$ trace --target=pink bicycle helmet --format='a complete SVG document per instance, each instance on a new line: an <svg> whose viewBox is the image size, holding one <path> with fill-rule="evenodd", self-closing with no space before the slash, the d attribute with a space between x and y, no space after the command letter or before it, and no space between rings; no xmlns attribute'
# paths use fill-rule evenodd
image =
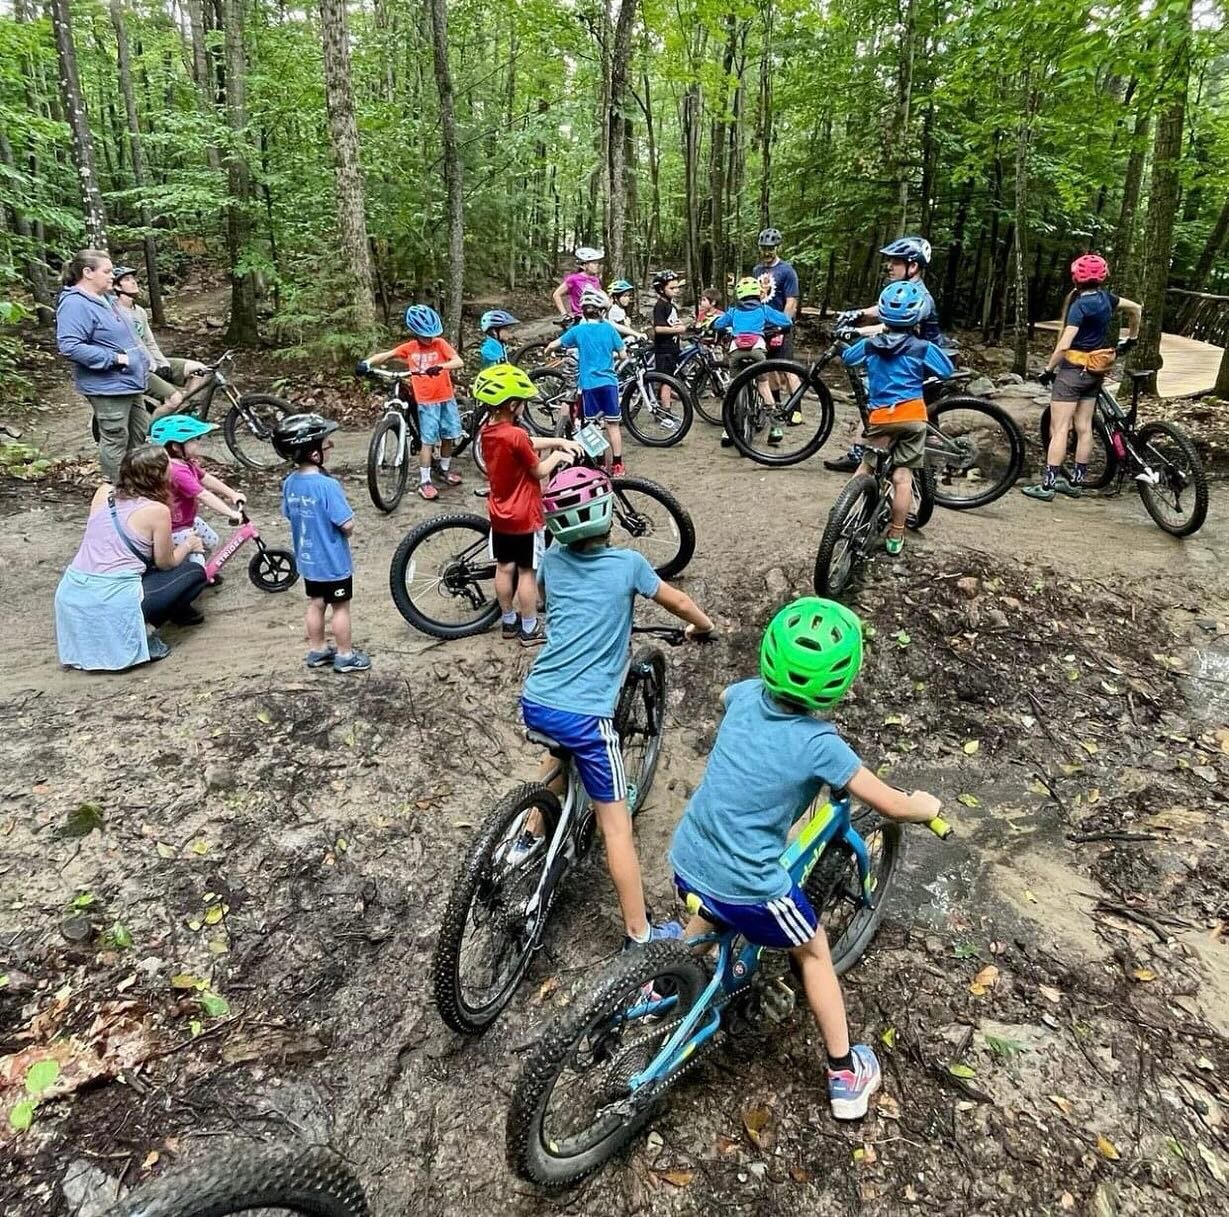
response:
<svg viewBox="0 0 1229 1217"><path fill-rule="evenodd" d="M1086 253L1076 258L1072 263L1070 269L1074 284L1078 286L1091 283L1101 283L1109 276L1109 265L1101 255L1094 253Z"/></svg>
<svg viewBox="0 0 1229 1217"><path fill-rule="evenodd" d="M604 472L584 467L574 467L563 470L552 477L543 494L543 504L547 526L555 539L564 544L569 544L592 537L605 535L610 530L613 511L613 490L609 479Z"/></svg>

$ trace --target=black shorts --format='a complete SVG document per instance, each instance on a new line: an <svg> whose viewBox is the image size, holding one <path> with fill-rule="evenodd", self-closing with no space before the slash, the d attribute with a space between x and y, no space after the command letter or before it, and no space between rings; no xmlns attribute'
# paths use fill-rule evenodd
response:
<svg viewBox="0 0 1229 1217"><path fill-rule="evenodd" d="M491 548L494 559L497 563L508 564L515 563L519 569L530 570L534 569L535 533L506 534L491 530Z"/></svg>
<svg viewBox="0 0 1229 1217"><path fill-rule="evenodd" d="M673 376L677 369L679 357L679 349L675 346L669 347L654 347L653 367L655 371Z"/></svg>
<svg viewBox="0 0 1229 1217"><path fill-rule="evenodd" d="M353 593L353 581L351 576L340 580L320 581L311 580L305 578L304 583L306 594L309 599L322 599L326 604L335 604L351 601Z"/></svg>

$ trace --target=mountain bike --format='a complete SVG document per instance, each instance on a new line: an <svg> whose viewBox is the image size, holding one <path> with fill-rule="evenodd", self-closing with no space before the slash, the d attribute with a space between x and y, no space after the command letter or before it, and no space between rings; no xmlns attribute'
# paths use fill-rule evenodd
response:
<svg viewBox="0 0 1229 1217"><path fill-rule="evenodd" d="M511 791L492 810L457 868L438 936L433 965L434 1000L445 1024L461 1034L476 1035L485 1032L509 1002L541 944L558 888L569 870L586 856L595 836L595 815L571 753L553 739L529 729L525 738L546 748L557 763L549 776ZM665 723L667 675L664 655L658 648L641 647L633 657L619 695L614 718L628 784L628 808L633 817L645 806L659 759ZM543 846L523 860L510 865L507 857L534 811L540 817L545 835ZM633 634L656 637L675 647L685 641L685 631L675 626L633 626ZM551 789L563 783L562 795Z"/></svg>
<svg viewBox="0 0 1229 1217"><path fill-rule="evenodd" d="M731 374L729 367L717 354L719 338L709 327L704 327L680 352L675 374L689 389L696 412L708 423L718 426L722 424L721 403L730 384Z"/></svg>
<svg viewBox="0 0 1229 1217"><path fill-rule="evenodd" d="M234 1148L206 1163L174 1171L137 1188L105 1213L103 1217L228 1217L258 1209L267 1212L287 1212L309 1217L367 1217L369 1209L361 1186L341 1157L324 1147L310 1146L292 1149Z"/></svg>
<svg viewBox="0 0 1229 1217"><path fill-rule="evenodd" d="M1172 423L1161 419L1137 427L1139 394L1144 381L1153 374L1149 371L1126 372L1132 383L1131 405L1125 412L1103 380L1099 391L1093 421L1094 443L1083 487L1093 490L1105 489L1116 480L1118 492L1129 475L1153 521L1169 535L1181 538L1195 534L1206 520L1208 508L1208 480L1196 447L1184 431ZM1050 436L1050 408L1047 404L1041 418L1041 439L1043 454L1048 448ZM1068 459L1063 468L1064 475L1071 481L1075 439L1074 428L1069 437Z"/></svg>
<svg viewBox="0 0 1229 1217"><path fill-rule="evenodd" d="M188 413L206 422L216 394L220 391L229 404L221 429L227 447L240 464L252 469L274 468L286 464L271 448L272 430L281 417L298 412L293 404L276 395L256 392L239 393L228 377L235 352L228 350L204 371L192 387L186 388L184 399L177 413ZM151 415L160 403L156 398L146 395L143 402ZM100 439L96 417L91 423L95 443Z"/></svg>
<svg viewBox="0 0 1229 1217"><path fill-rule="evenodd" d="M733 930L720 924L714 932L686 942L655 942L612 960L551 1022L523 1060L506 1121L506 1151L510 1167L522 1178L550 1190L570 1187L601 1167L646 1126L660 1100L736 1022L770 1019L779 1003L775 990L788 984L780 968L765 967L764 949L750 944ZM889 893L905 853L902 826L862 812L854 823L848 793L837 790L829 802L815 802L800 833L782 855L781 863L806 894L825 929L837 974L847 972L865 952L878 929ZM948 823L937 819L928 826L941 838L951 832ZM768 961L783 959L780 953L769 952Z"/></svg>
<svg viewBox="0 0 1229 1217"><path fill-rule="evenodd" d="M494 626L500 611L494 588L496 565L491 551L489 519L474 513L435 515L420 522L402 539L390 563L390 590L397 609L411 626L434 637L451 640L482 633ZM644 554L662 579L670 579L685 569L695 550L695 530L691 517L679 501L660 484L643 478L620 476L611 479L614 494L612 540ZM595 467L594 458L586 457L585 462Z"/></svg>
<svg viewBox="0 0 1229 1217"><path fill-rule="evenodd" d="M542 365L545 357L545 348L552 339L542 338L529 341L514 350L508 358L508 362L527 371ZM552 323L556 326L560 334L579 322L580 318L572 315L562 315L553 319Z"/></svg>
<svg viewBox="0 0 1229 1217"><path fill-rule="evenodd" d="M385 403L385 414L375 427L369 445L367 463L367 481L370 497L378 510L389 513L397 507L405 492L410 468L421 447L421 434L418 410L410 385L411 373L373 368L364 374L389 385L389 396ZM458 456L471 447L476 468L485 477L486 467L481 454L480 430L489 413L489 407L459 393L456 398L463 434L453 445L452 456Z"/></svg>
<svg viewBox="0 0 1229 1217"><path fill-rule="evenodd" d="M723 424L741 454L767 466L789 466L817 453L830 434L833 421L832 395L820 375L854 335L843 330L810 365L772 359L749 365L733 377L723 403ZM1023 470L1026 448L1023 433L1009 414L994 402L959 393L958 388L972 373L962 372L945 380L928 377L922 388L928 406L927 465L935 474L935 503L948 509L963 510L990 505L1008 491ZM779 401L767 406L758 391L760 377L776 372L778 385L791 375L798 385ZM865 378L856 368L845 368L854 400L861 412L868 402ZM796 407L801 412L803 424L791 428L789 421ZM774 430L781 438L774 443Z"/></svg>

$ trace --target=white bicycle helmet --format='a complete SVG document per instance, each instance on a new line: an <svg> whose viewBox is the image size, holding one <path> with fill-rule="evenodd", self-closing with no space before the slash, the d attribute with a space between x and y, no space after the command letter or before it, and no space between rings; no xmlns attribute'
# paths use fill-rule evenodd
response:
<svg viewBox="0 0 1229 1217"><path fill-rule="evenodd" d="M586 287L582 292L580 301L581 309L593 308L603 312L611 306L610 298L603 292L592 287Z"/></svg>
<svg viewBox="0 0 1229 1217"><path fill-rule="evenodd" d="M604 258L604 251L592 247L582 246L575 249L575 259L578 264L582 264L590 262L601 262Z"/></svg>

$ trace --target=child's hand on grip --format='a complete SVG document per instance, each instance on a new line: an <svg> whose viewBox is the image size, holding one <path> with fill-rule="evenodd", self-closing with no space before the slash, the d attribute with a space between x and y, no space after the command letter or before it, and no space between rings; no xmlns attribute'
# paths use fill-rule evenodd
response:
<svg viewBox="0 0 1229 1217"><path fill-rule="evenodd" d="M923 791L914 791L908 795L907 816L909 821L925 823L938 816L942 808L942 802L933 795Z"/></svg>

